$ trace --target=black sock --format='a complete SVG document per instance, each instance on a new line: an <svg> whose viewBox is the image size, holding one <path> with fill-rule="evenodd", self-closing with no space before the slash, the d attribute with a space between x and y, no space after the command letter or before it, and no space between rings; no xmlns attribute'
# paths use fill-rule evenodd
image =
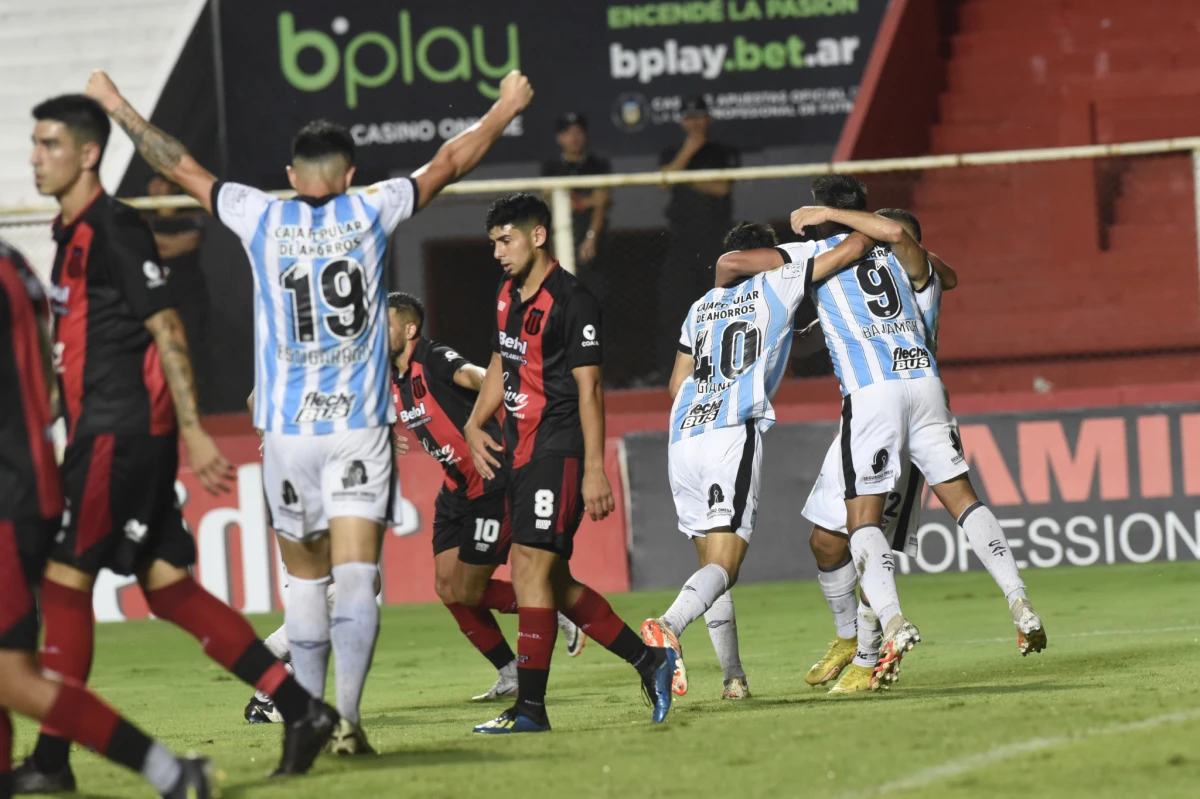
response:
<svg viewBox="0 0 1200 799"><path fill-rule="evenodd" d="M13 795L13 774L10 772L0 773L0 799L10 799Z"/></svg>
<svg viewBox="0 0 1200 799"><path fill-rule="evenodd" d="M538 721L546 721L545 700L549 674L549 669L531 669L518 666L518 696L516 705L522 712Z"/></svg>
<svg viewBox="0 0 1200 799"><path fill-rule="evenodd" d="M644 677L651 675L657 663L652 651L644 642L639 635L626 625L621 630L608 648L610 652L626 660Z"/></svg>
<svg viewBox="0 0 1200 799"><path fill-rule="evenodd" d="M152 743L151 739L127 721L121 717L114 728L106 750L102 753L106 758L135 772L141 772Z"/></svg>
<svg viewBox="0 0 1200 799"><path fill-rule="evenodd" d="M69 766L69 759L70 741L64 738L49 735L43 732L39 736L32 757L34 764L39 772L50 774L56 773Z"/></svg>
<svg viewBox="0 0 1200 799"><path fill-rule="evenodd" d="M254 641L233 665L230 671L249 685L257 687L259 680L273 667L277 666L277 660L261 641ZM289 675L280 684L270 696L286 722L292 722L302 718L307 714L311 697L296 681L294 677Z"/></svg>
<svg viewBox="0 0 1200 799"><path fill-rule="evenodd" d="M515 655L506 640L501 642L483 654L487 659L498 671L515 660Z"/></svg>
<svg viewBox="0 0 1200 799"><path fill-rule="evenodd" d="M309 711L309 707L313 698L306 690L301 687L294 677L289 675L279 686L271 697L276 707L286 722L290 723L304 718Z"/></svg>

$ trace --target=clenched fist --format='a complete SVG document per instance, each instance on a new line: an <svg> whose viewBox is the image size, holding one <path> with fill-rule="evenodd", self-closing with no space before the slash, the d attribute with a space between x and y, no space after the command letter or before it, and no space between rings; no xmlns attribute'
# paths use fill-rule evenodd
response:
<svg viewBox="0 0 1200 799"><path fill-rule="evenodd" d="M111 112L121 105L123 100L116 86L106 73L101 70L94 70L90 76L85 90L85 94L98 102L106 111Z"/></svg>
<svg viewBox="0 0 1200 799"><path fill-rule="evenodd" d="M517 113L524 110L531 103L534 93L532 87L527 77L519 71L513 70L506 75L501 82L499 89L501 102L513 107Z"/></svg>

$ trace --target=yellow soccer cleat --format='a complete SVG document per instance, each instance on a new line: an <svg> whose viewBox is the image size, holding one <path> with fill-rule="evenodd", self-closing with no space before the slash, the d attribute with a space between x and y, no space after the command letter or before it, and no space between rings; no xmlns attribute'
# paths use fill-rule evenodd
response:
<svg viewBox="0 0 1200 799"><path fill-rule="evenodd" d="M873 673L873 668L859 665L852 663L841 675L829 692L831 694L848 694L871 691L871 680Z"/></svg>
<svg viewBox="0 0 1200 799"><path fill-rule="evenodd" d="M751 694L746 676L734 677L724 681L721 700L745 700L751 698Z"/></svg>
<svg viewBox="0 0 1200 799"><path fill-rule="evenodd" d="M371 754L377 754L371 746L363 729L342 717L334 730L327 745L327 749L331 754L339 756L347 756Z"/></svg>
<svg viewBox="0 0 1200 799"><path fill-rule="evenodd" d="M805 677L805 681L812 686L823 685L833 680L851 663L857 652L857 637L843 638L837 637L830 645L828 652L815 664L811 667Z"/></svg>

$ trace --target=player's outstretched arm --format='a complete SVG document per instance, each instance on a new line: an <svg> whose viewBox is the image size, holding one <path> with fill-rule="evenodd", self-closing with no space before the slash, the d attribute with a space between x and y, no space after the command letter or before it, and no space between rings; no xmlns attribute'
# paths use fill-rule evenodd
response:
<svg viewBox="0 0 1200 799"><path fill-rule="evenodd" d="M814 266L812 279L814 283L825 279L831 275L862 259L873 245L872 239L865 234L855 231L833 248L820 253L814 258Z"/></svg>
<svg viewBox="0 0 1200 799"><path fill-rule="evenodd" d="M589 365L573 368L572 373L577 384L579 396L579 412L584 441L584 471L582 485L582 493L588 515L595 521L602 520L615 510L615 503L610 485L604 470L605 422L601 366Z"/></svg>
<svg viewBox="0 0 1200 799"><path fill-rule="evenodd" d="M204 488L211 493L229 492L229 484L235 477L231 464L226 460L200 422L193 370L184 328L175 308L166 308L145 319L145 326L154 338L167 382L173 398L180 435L187 447L192 468Z"/></svg>
<svg viewBox="0 0 1200 799"><path fill-rule="evenodd" d="M868 212L816 206L799 208L791 214L792 230L802 236L806 227L832 222L862 233L874 240L888 243L901 266L909 277L914 289L921 289L929 279L929 268L924 250L897 221Z"/></svg>
<svg viewBox="0 0 1200 799"><path fill-rule="evenodd" d="M528 79L521 72L513 70L502 80L499 89L500 97L488 112L477 122L443 144L430 162L412 174L418 188L418 209L426 207L445 186L461 179L475 167L502 134L507 125L529 105L534 93Z"/></svg>
<svg viewBox="0 0 1200 799"><path fill-rule="evenodd" d="M500 468L501 464L492 453L504 451L502 445L494 440L481 428L497 413L503 400L504 392L503 364L499 353L494 353L481 385L478 397L470 417L464 426L463 433L470 450L472 458L478 471L487 479L491 479L495 476L494 469Z"/></svg>
<svg viewBox="0 0 1200 799"><path fill-rule="evenodd" d="M952 290L958 285L957 272L937 255L932 252L927 253L931 267L941 280L943 290L948 291Z"/></svg>
<svg viewBox="0 0 1200 799"><path fill-rule="evenodd" d="M183 144L147 121L122 97L117 88L104 71L96 70L90 76L85 93L96 100L122 128L129 136L140 154L154 170L178 185L208 211L212 213L212 188L216 181L215 176L197 162L188 152Z"/></svg>

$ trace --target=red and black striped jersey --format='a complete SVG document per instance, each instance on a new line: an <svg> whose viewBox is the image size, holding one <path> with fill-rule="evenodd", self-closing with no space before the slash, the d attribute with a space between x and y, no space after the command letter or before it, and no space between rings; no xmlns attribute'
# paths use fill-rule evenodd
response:
<svg viewBox="0 0 1200 799"><path fill-rule="evenodd" d="M474 407L478 392L459 386L454 380L455 373L470 362L450 347L435 341L422 339L415 347L411 355L408 369L403 375L393 369L393 390L399 426L415 434L428 454L440 462L445 472L445 486L472 499L502 487L506 484L506 473L501 469L492 480L485 480L476 469L462 431ZM498 442L501 436L500 426L493 418L483 429Z"/></svg>
<svg viewBox="0 0 1200 799"><path fill-rule="evenodd" d="M63 495L51 434L52 419L40 338L47 331L48 311L42 286L19 253L0 240L0 520L15 521L52 520L63 512Z"/></svg>
<svg viewBox="0 0 1200 799"><path fill-rule="evenodd" d="M503 280L497 295L497 326L493 344L503 363L505 420L503 426L506 455L512 468L519 468L542 454L584 457L584 440L579 415L578 388L572 369L602 364L600 305L588 289L555 262L534 294L522 302L519 287L510 279Z"/></svg>
<svg viewBox="0 0 1200 799"><path fill-rule="evenodd" d="M80 216L68 225L57 219L53 231L58 247L52 275L51 306L57 318L55 329L55 359L70 436L108 433L170 434L175 429L174 407L161 366L158 350L144 320L175 304L150 229L136 212L101 191Z"/></svg>

